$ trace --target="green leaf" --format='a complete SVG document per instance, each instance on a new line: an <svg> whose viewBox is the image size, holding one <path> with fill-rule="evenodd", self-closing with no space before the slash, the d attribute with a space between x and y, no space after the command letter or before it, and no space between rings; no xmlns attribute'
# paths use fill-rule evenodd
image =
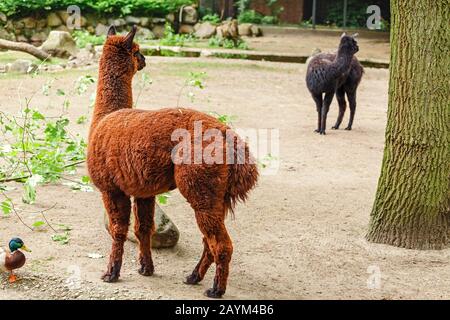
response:
<svg viewBox="0 0 450 320"><path fill-rule="evenodd" d="M32 226L37 228L42 226L46 224L45 223L44 221L37 221L33 223Z"/></svg>
<svg viewBox="0 0 450 320"><path fill-rule="evenodd" d="M61 89L57 89L56 95L57 94L59 96L64 96L65 94L65 92Z"/></svg>
<svg viewBox="0 0 450 320"><path fill-rule="evenodd" d="M12 204L10 200L6 200L0 203L0 207L4 215L9 215L11 213L12 209Z"/></svg>
<svg viewBox="0 0 450 320"><path fill-rule="evenodd" d="M59 243L63 245L68 244L70 239L69 232L67 231L63 233L65 234L56 234L51 236L52 240Z"/></svg>

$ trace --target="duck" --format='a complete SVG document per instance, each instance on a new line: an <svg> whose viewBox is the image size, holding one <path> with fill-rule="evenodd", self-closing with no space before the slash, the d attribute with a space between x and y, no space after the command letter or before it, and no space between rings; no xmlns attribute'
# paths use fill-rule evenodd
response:
<svg viewBox="0 0 450 320"><path fill-rule="evenodd" d="M17 279L17 278L13 271L20 268L24 265L26 261L26 257L22 251L31 252L31 250L26 247L24 243L21 239L16 237L11 239L9 243L9 251L4 249L0 247L0 271L5 272L9 272L9 282L14 283Z"/></svg>

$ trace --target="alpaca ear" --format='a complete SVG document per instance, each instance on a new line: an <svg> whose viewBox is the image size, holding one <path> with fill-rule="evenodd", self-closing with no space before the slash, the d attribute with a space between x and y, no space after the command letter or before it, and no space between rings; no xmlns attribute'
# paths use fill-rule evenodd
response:
<svg viewBox="0 0 450 320"><path fill-rule="evenodd" d="M116 29L114 25L111 25L108 30L107 34L107 38L108 37L115 35L116 35Z"/></svg>
<svg viewBox="0 0 450 320"><path fill-rule="evenodd" d="M342 39L344 37L348 35L347 34L345 31L341 36Z"/></svg>
<svg viewBox="0 0 450 320"><path fill-rule="evenodd" d="M356 33L352 35L352 38L355 39L359 36L359 33Z"/></svg>
<svg viewBox="0 0 450 320"><path fill-rule="evenodd" d="M128 34L125 39L125 43L127 47L127 48L131 49L133 44L133 42L137 29L136 25L133 25L132 29Z"/></svg>

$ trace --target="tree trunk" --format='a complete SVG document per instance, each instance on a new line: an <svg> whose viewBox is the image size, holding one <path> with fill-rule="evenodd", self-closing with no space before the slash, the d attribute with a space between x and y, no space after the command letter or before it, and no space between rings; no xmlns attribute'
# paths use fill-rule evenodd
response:
<svg viewBox="0 0 450 320"><path fill-rule="evenodd" d="M2 39L0 39L0 49L5 49L9 50L25 52L36 57L37 58L41 60L45 60L49 61L51 57L51 55L44 51L30 44L26 43L15 42Z"/></svg>
<svg viewBox="0 0 450 320"><path fill-rule="evenodd" d="M391 0L391 60L388 117L384 155L377 193L371 215L369 230L366 237L368 241L415 249L441 249L450 245L450 113L449 96L450 62L449 57L450 29L448 25L450 18L450 8L448 0Z"/></svg>

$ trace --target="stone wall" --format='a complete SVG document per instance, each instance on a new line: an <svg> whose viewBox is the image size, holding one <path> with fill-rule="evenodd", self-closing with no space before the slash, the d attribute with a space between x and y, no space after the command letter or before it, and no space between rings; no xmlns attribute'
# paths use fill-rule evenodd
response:
<svg viewBox="0 0 450 320"><path fill-rule="evenodd" d="M279 16L280 21L286 23L291 23L295 24L299 23L303 20L304 12L304 0L278 0L276 5L283 7L284 9ZM267 5L267 0L251 0L250 8L264 15L273 15L270 9Z"/></svg>

